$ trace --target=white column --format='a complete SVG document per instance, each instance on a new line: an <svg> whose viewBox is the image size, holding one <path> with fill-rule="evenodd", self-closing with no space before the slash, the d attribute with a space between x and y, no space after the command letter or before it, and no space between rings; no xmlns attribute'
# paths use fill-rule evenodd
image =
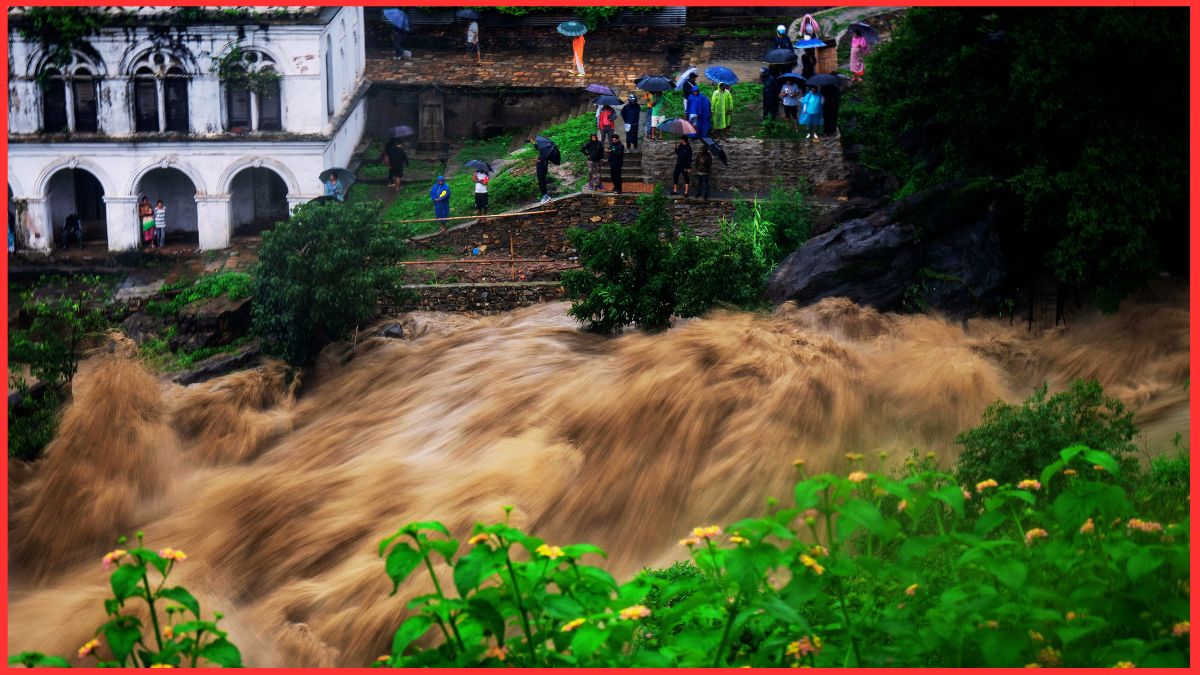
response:
<svg viewBox="0 0 1200 675"><path fill-rule="evenodd" d="M158 129L161 133L166 130L165 89L165 83L163 78L160 74L156 79L157 112L158 120Z"/></svg>
<svg viewBox="0 0 1200 675"><path fill-rule="evenodd" d="M259 99L259 94L252 90L249 94L249 108L251 128L252 131L258 131L259 125L259 111L258 107Z"/></svg>
<svg viewBox="0 0 1200 675"><path fill-rule="evenodd" d="M313 196L295 196L289 193L287 196L289 215L298 207L308 202L317 197Z"/></svg>
<svg viewBox="0 0 1200 675"><path fill-rule="evenodd" d="M138 219L136 196L113 196L105 195L103 199L105 203L108 251L121 251L139 248L141 240L141 225Z"/></svg>
<svg viewBox="0 0 1200 675"><path fill-rule="evenodd" d="M76 126L74 103L74 78L64 78L65 102L66 109L67 127L68 131L74 133Z"/></svg>
<svg viewBox="0 0 1200 675"><path fill-rule="evenodd" d="M49 201L42 197L30 197L26 199L25 220L23 224L25 228L25 238L26 244L29 249L41 251L49 251L53 243L52 227Z"/></svg>
<svg viewBox="0 0 1200 675"><path fill-rule="evenodd" d="M229 246L232 231L231 220L231 196L227 194L196 195L200 250L224 249Z"/></svg>

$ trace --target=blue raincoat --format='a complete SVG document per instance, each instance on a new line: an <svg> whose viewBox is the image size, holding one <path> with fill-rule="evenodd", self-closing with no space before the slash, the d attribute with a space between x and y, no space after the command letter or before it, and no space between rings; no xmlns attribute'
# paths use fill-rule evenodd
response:
<svg viewBox="0 0 1200 675"><path fill-rule="evenodd" d="M430 198L433 203L435 218L440 220L449 218L450 214L450 186L444 182L444 178L440 176L437 182L430 188Z"/></svg>
<svg viewBox="0 0 1200 675"><path fill-rule="evenodd" d="M710 100L702 95L696 95L689 98L687 102L687 113L690 121L692 121L698 132L698 137L708 137L711 129L712 116L711 111L711 104Z"/></svg>

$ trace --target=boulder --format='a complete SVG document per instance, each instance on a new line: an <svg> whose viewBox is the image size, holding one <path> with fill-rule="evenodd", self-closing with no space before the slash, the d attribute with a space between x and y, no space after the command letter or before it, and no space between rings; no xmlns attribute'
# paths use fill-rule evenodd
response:
<svg viewBox="0 0 1200 675"><path fill-rule="evenodd" d="M249 368L257 364L261 356L260 343L256 340L236 352L227 354L217 354L201 361L192 368L174 375L170 381L184 386L209 380L234 371Z"/></svg>
<svg viewBox="0 0 1200 675"><path fill-rule="evenodd" d="M189 304L179 311L176 318L176 334L171 343L172 349L191 351L199 348L225 345L249 333L251 318L251 302L249 298L235 300L222 296L210 300Z"/></svg>
<svg viewBox="0 0 1200 675"><path fill-rule="evenodd" d="M958 316L978 312L998 301L1007 281L1007 264L994 222L989 192L976 186L957 183L930 189L871 215L845 222L811 240L780 262L767 285L765 296L776 304L791 300L803 305L829 297L845 297L861 305L887 310L927 307Z"/></svg>

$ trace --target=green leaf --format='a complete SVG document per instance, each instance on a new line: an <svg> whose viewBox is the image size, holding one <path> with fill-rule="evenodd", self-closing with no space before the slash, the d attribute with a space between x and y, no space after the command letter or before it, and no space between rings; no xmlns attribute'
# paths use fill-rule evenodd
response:
<svg viewBox="0 0 1200 675"><path fill-rule="evenodd" d="M429 540L428 543L430 548L441 555L445 559L448 564L452 564L453 557L458 550L459 544L458 540L452 538L443 540Z"/></svg>
<svg viewBox="0 0 1200 675"><path fill-rule="evenodd" d="M239 649L233 644L226 639L220 638L205 646L200 653L201 658L218 665L229 668L238 668L242 667L242 661Z"/></svg>
<svg viewBox="0 0 1200 675"><path fill-rule="evenodd" d="M762 607L775 617L783 620L799 628L801 632L809 632L809 624L802 614L776 596L768 596L761 601Z"/></svg>
<svg viewBox="0 0 1200 675"><path fill-rule="evenodd" d="M571 652L578 657L585 658L595 653L607 637L607 630L598 628L593 623L587 623L577 629L571 642Z"/></svg>
<svg viewBox="0 0 1200 675"><path fill-rule="evenodd" d="M542 600L542 606L546 613L551 616L556 618L568 620L580 617L585 613L584 607L577 601L569 597L561 595L549 595Z"/></svg>
<svg viewBox="0 0 1200 675"><path fill-rule="evenodd" d="M485 543L474 547L466 554L458 559L453 569L453 580L460 597L466 598L470 592L477 588L479 584L497 569L497 556Z"/></svg>
<svg viewBox="0 0 1200 675"><path fill-rule="evenodd" d="M1068 463L1075 457L1089 449L1083 445L1074 445L1064 449L1060 452L1060 456L1063 461Z"/></svg>
<svg viewBox="0 0 1200 675"><path fill-rule="evenodd" d="M1164 558L1152 549L1146 548L1140 548L1128 559L1126 568L1127 573L1131 580L1137 580L1153 571L1159 567L1165 562Z"/></svg>
<svg viewBox="0 0 1200 675"><path fill-rule="evenodd" d="M820 483L813 480L807 480L796 484L795 489L795 509L804 510L816 506L819 502L819 492L825 487Z"/></svg>
<svg viewBox="0 0 1200 675"><path fill-rule="evenodd" d="M562 548L565 554L571 558L578 559L584 555L590 553L606 558L607 556L606 552L598 546L584 543L585 544L576 544L564 546Z"/></svg>
<svg viewBox="0 0 1200 675"><path fill-rule="evenodd" d="M169 587L161 589L157 594L157 597L173 600L188 609L196 618L200 618L200 612L199 603L189 591L182 587Z"/></svg>
<svg viewBox="0 0 1200 675"><path fill-rule="evenodd" d="M404 651L410 644L424 635L433 623L433 619L423 614L418 614L407 618L397 630L393 637L392 650L393 659L400 659Z"/></svg>
<svg viewBox="0 0 1200 675"><path fill-rule="evenodd" d="M476 620L488 631L499 640L503 640L505 633L505 619L490 601L477 596L471 598L468 602L467 613Z"/></svg>
<svg viewBox="0 0 1200 675"><path fill-rule="evenodd" d="M111 576L110 583L116 600L122 601L137 594L144 574L144 568L140 565L130 564L122 564Z"/></svg>
<svg viewBox="0 0 1200 675"><path fill-rule="evenodd" d="M20 664L32 668L40 667L59 668L69 668L71 667L68 661L62 657L45 655L39 652L28 652L28 651L9 657L8 663L14 665Z"/></svg>
<svg viewBox="0 0 1200 675"><path fill-rule="evenodd" d="M1042 471L1039 478L1043 486L1049 486L1052 478L1066 466L1066 462L1059 460L1061 461L1056 461L1045 467Z"/></svg>
<svg viewBox="0 0 1200 675"><path fill-rule="evenodd" d="M930 496L946 504L952 508L958 516L962 516L964 511L964 498L962 488L956 485L947 485L931 492Z"/></svg>
<svg viewBox="0 0 1200 675"><path fill-rule="evenodd" d="M407 524L402 530L405 534L415 534L422 531L433 531L441 533L447 537L451 536L449 531L442 523L435 521L418 521Z"/></svg>
<svg viewBox="0 0 1200 675"><path fill-rule="evenodd" d="M887 528L883 518L877 506L864 500L855 499L846 502L839 509L840 518L837 524L840 532L843 536L852 532L855 528L845 526L849 524L864 527L872 534L879 536L887 534Z"/></svg>
<svg viewBox="0 0 1200 675"><path fill-rule="evenodd" d="M993 555L981 559L981 565L1002 583L1014 590L1018 590L1025 584L1028 574L1028 568L1023 562L1004 555Z"/></svg>
<svg viewBox="0 0 1200 675"><path fill-rule="evenodd" d="M1109 473L1115 475L1119 473L1120 469L1118 462L1110 455L1106 453L1090 449L1086 449L1081 453L1085 459L1092 464L1101 466Z"/></svg>
<svg viewBox="0 0 1200 675"><path fill-rule="evenodd" d="M406 542L399 542L388 552L385 565L387 575L393 582L393 588L390 594L394 595L398 589L398 585L422 562L423 558L419 552Z"/></svg>
<svg viewBox="0 0 1200 675"><path fill-rule="evenodd" d="M108 622L102 629L106 641L116 660L123 662L129 657L134 646L141 637L141 630L136 620L130 621L133 617L122 617L113 621Z"/></svg>

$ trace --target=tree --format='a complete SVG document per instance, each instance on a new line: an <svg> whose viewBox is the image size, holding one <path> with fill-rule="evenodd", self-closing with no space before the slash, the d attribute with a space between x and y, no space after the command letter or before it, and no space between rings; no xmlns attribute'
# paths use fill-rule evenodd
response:
<svg viewBox="0 0 1200 675"><path fill-rule="evenodd" d="M403 298L403 270L396 264L408 250L409 229L380 221L381 202L364 204L310 204L299 207L291 217L264 234L256 273L253 304L253 331L263 339L263 351L297 365L312 364L321 348L330 342L348 338L356 328L374 318L381 300L396 302Z"/></svg>
<svg viewBox="0 0 1200 675"><path fill-rule="evenodd" d="M879 46L868 58L869 75L854 129L868 144L870 160L898 177L902 195L951 180L985 181L1004 193L1019 214L1019 228L1005 234L1019 267L1051 270L1062 284L1110 309L1164 266L1186 271L1187 165L1187 39L1178 29L1187 18L1183 10L1112 8L1005 8L978 9L922 8L910 10L890 41ZM1114 36L1135 36L1152 41L1153 49L1126 49L1112 44Z"/></svg>

